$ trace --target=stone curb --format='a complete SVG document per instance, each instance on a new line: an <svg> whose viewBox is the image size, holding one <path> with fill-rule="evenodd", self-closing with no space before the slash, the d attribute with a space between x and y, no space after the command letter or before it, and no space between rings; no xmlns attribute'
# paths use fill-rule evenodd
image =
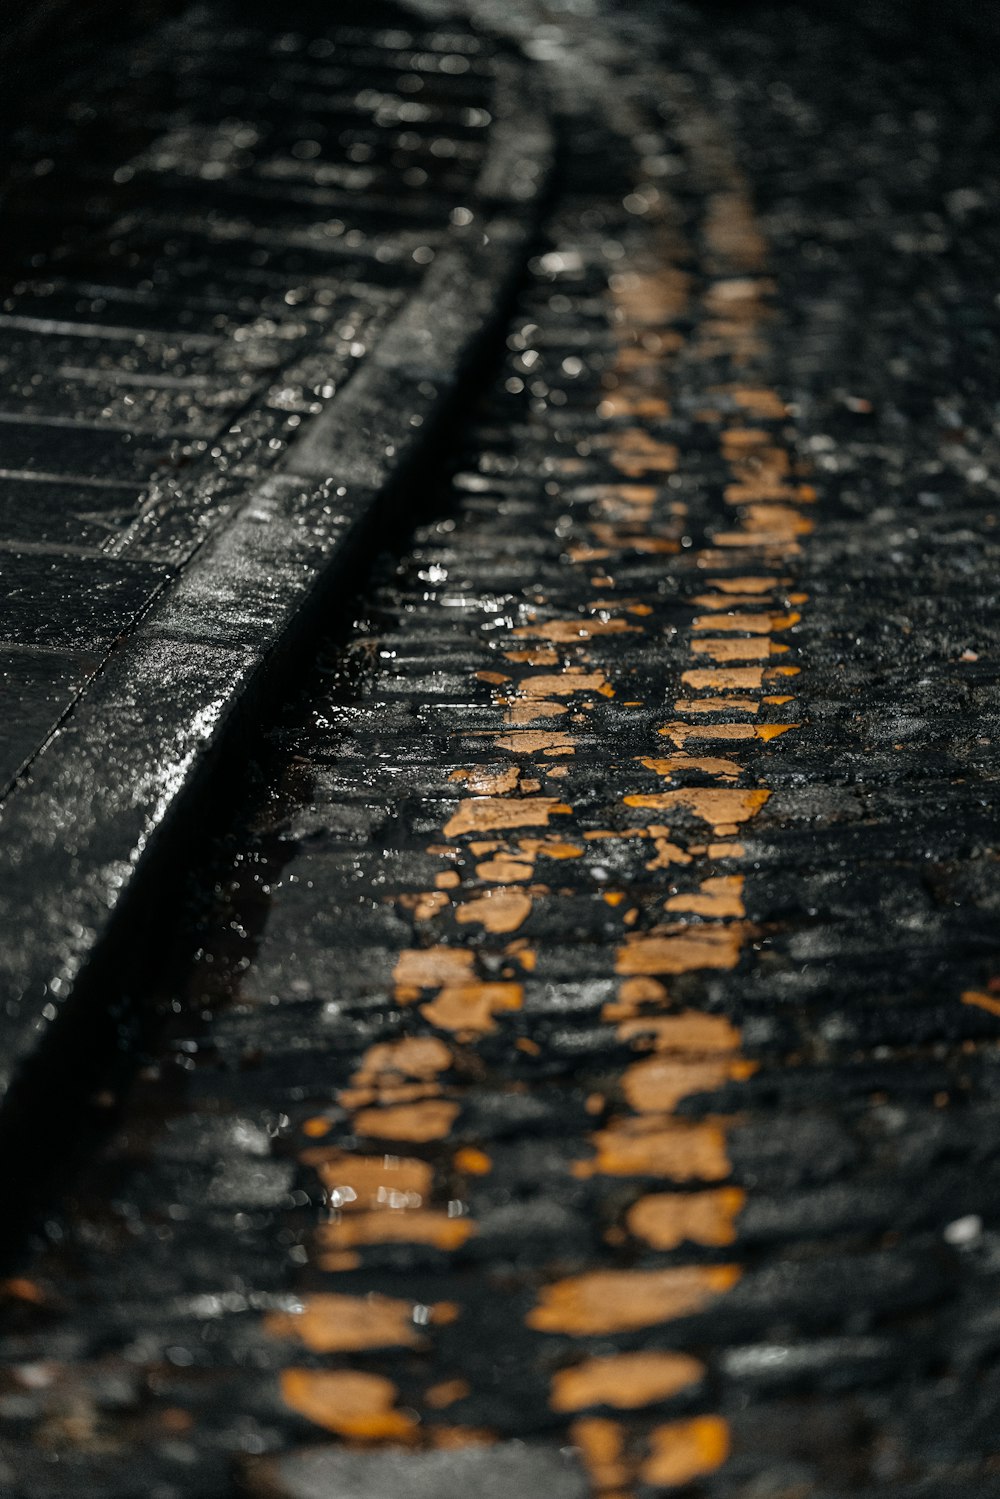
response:
<svg viewBox="0 0 1000 1499"><path fill-rule="evenodd" d="M63 1036L86 1034L89 1006L103 1003L93 978L115 949L145 889L207 791L208 771L238 750L241 735L278 682L282 666L325 607L350 595L358 554L377 534L389 507L443 428L487 334L502 315L530 247L553 158L553 139L542 109L525 96L527 68L505 59L497 85L498 114L467 230L439 256L368 362L290 449L285 466L261 483L225 530L213 537L113 655L4 804L0 823L0 1102L8 1105Z"/></svg>

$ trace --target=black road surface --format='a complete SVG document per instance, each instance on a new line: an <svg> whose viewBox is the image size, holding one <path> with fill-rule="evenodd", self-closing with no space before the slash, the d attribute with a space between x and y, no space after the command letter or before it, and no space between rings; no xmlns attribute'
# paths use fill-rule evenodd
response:
<svg viewBox="0 0 1000 1499"><path fill-rule="evenodd" d="M59 216L42 174L10 192L17 239L2 325L8 412L130 432L129 464L151 463L165 424L200 441L209 408L250 423L225 489L235 506L265 458L299 440L260 413L317 414L307 375L274 398L275 341L339 318L346 387L367 343L465 221L500 78L556 139L555 171L519 190L523 236L517 296L460 380L465 413L410 464L391 512L285 661L280 690L229 739L173 854L143 874L143 941L118 929L115 962L47 1093L44 1067L3 1126L7 1167L22 1193L38 1135L41 1213L27 1226L11 1204L0 1335L0 1492L18 1499L583 1499L882 1499L985 1499L1000 1494L1000 627L996 607L1000 504L998 98L992 17L888 6L607 6L459 0L359 15L300 4L290 16L254 10L251 34L210 0L114 53L141 107L131 152L164 176L116 241L80 127L50 175L77 180L90 229L45 261ZM167 286L179 319L221 318L205 346L180 342L174 384L132 351L138 426L123 417L119 362L74 375L54 322L104 321L113 296L141 317L141 277ZM207 480L158 513L100 502L74 522L132 538L176 571L219 503ZM72 501L24 476L41 458L6 459L0 433L3 498L55 524ZM230 305L290 302L297 333L274 308L246 336L260 376L245 373ZM209 173L174 116L215 110ZM356 257L329 253L332 193L343 240L357 216ZM87 531L82 599L105 554ZM112 1066L103 1014L121 1026L121 1054ZM52 619L74 606L54 576Z"/></svg>

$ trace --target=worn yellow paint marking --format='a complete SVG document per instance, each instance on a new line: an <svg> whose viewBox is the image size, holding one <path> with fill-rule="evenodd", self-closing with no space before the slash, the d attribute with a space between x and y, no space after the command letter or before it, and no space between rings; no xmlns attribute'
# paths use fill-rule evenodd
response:
<svg viewBox="0 0 1000 1499"><path fill-rule="evenodd" d="M299 1342L316 1353L350 1352L393 1347L420 1347L425 1341L414 1320L415 1303L379 1295L356 1296L330 1293L319 1293L305 1297L294 1311L273 1313L265 1318L265 1328L272 1336ZM440 1303L427 1309L427 1320L438 1325L454 1320L458 1310L454 1303Z"/></svg>
<svg viewBox="0 0 1000 1499"><path fill-rule="evenodd" d="M546 673L523 678L519 682L518 689L524 696L533 700L572 696L575 692L595 692L607 696L613 696L613 691L603 671L587 671L581 667L568 667L564 672L557 674Z"/></svg>
<svg viewBox="0 0 1000 1499"><path fill-rule="evenodd" d="M793 459L768 430L729 425L720 442L732 475L724 499L740 508L739 530L721 530L700 563L727 566L726 548L753 549L760 574L713 577L692 602L703 611L692 620L692 663L683 684L705 696L677 700L675 712L694 722L671 723L658 731L679 747L677 756L639 757L645 768L672 780L693 772L732 782L743 773L738 759L686 752L688 742L765 743L790 731L796 725L703 720L737 713L760 719L759 694L776 673L769 662L790 649L772 638L801 622L799 612L779 607L792 580L776 570L782 558L796 555L814 523L794 507L813 503L815 491L794 481ZM623 997L618 1036L656 1052L627 1070L621 1084L634 1116L613 1122L593 1136L594 1160L576 1163L576 1174L663 1175L675 1181L724 1181L729 1172L725 1143L726 1123L683 1124L671 1116L681 1100L751 1074L755 1066L739 1056L739 1034L732 1028L693 1034L685 1017L641 1010L668 1002L656 976L736 964L747 937L742 875L703 878L696 892L673 893L664 903L667 913L704 917L706 926L637 933L618 949L616 966L629 984L653 986ZM725 350L735 362L749 359L760 345L754 331L768 315L763 299L770 288L762 279L731 273L761 268L764 250L747 196L734 172L733 185L714 194L704 232L711 251L731 274L710 284L704 298L710 316L698 333L706 356ZM597 1491L623 1499L636 1477L665 1488L682 1485L717 1469L729 1454L729 1429L722 1417L707 1416L660 1427L638 1472L617 1422L579 1421L573 1430ZM745 1194L735 1186L695 1192L655 1194L632 1207L627 1227L653 1247L671 1249L690 1242L716 1247L732 1243ZM529 1321L544 1330L613 1332L613 1311L591 1312L586 1293L595 1291L604 1302L625 1295L634 1310L645 1289L629 1278L633 1272L607 1273L549 1287ZM670 792L625 797L630 809L694 814L724 838L758 815L770 796L769 788L680 787ZM649 868L667 867L699 856L736 859L745 856L742 844L717 842L696 849L673 840L667 827L648 827L658 853ZM787 408L775 391L732 383L719 393L764 422L784 418ZM621 338L633 337L635 325L620 306ZM569 1403L557 1379L552 1404L560 1410ZM776 693L764 700L771 708L785 707L792 699ZM668 1316L684 1315L682 1307L671 1307ZM578 1409L590 1395L584 1384Z"/></svg>
<svg viewBox="0 0 1000 1499"><path fill-rule="evenodd" d="M680 1487L720 1469L730 1455L731 1445L729 1426L723 1418L714 1415L697 1417L687 1421L670 1423L654 1430L650 1437L650 1455L642 1465L641 1476L649 1484L661 1487Z"/></svg>
<svg viewBox="0 0 1000 1499"><path fill-rule="evenodd" d="M703 655L716 662L757 660L766 659L774 655L788 652L789 646L764 638L729 639L713 637L692 641L691 646L692 652L697 655Z"/></svg>
<svg viewBox="0 0 1000 1499"><path fill-rule="evenodd" d="M652 1326L700 1311L737 1283L741 1272L737 1266L686 1266L659 1270L595 1271L552 1283L542 1289L538 1304L527 1315L527 1324L538 1331L593 1336L630 1331Z"/></svg>
<svg viewBox="0 0 1000 1499"><path fill-rule="evenodd" d="M530 838L518 838L518 847L526 856L535 857L539 856L561 861L580 857L584 851L580 845L550 836L544 839Z"/></svg>
<svg viewBox="0 0 1000 1499"><path fill-rule="evenodd" d="M417 1419L410 1413L393 1409L398 1391L390 1381L378 1375L353 1371L325 1371L295 1368L283 1370L281 1377L282 1396L288 1406L315 1423L346 1438L365 1441L390 1440L398 1442L412 1441L417 1433Z"/></svg>
<svg viewBox="0 0 1000 1499"><path fill-rule="evenodd" d="M656 757L648 756L638 757L643 766L664 777L670 777L690 771L700 772L726 780L737 779L742 773L742 767L735 761L723 757L690 755L682 751L674 755L666 757Z"/></svg>
<svg viewBox="0 0 1000 1499"><path fill-rule="evenodd" d="M401 896L398 901L400 905L411 910L415 921L421 923L430 920L449 906L450 900L443 888L433 891Z"/></svg>
<svg viewBox="0 0 1000 1499"><path fill-rule="evenodd" d="M510 752L527 754L542 753L549 755L571 755L575 753L573 736L565 731L541 731L521 730L517 732L499 736L495 741L497 747Z"/></svg>
<svg viewBox="0 0 1000 1499"><path fill-rule="evenodd" d="M626 323L639 328L660 326L683 314L688 306L692 278L688 273L668 264L653 270L632 270L616 273L612 285L614 299Z"/></svg>
<svg viewBox="0 0 1000 1499"><path fill-rule="evenodd" d="M672 841L664 833L653 837L653 844L656 856L645 864L647 870L654 870L668 867L673 864L681 866L689 865L692 861L692 854Z"/></svg>
<svg viewBox="0 0 1000 1499"><path fill-rule="evenodd" d="M726 611L742 607L759 608L761 604L774 603L775 599L751 593L741 594L728 594L719 592L695 595L690 601L700 607L714 611Z"/></svg>
<svg viewBox="0 0 1000 1499"><path fill-rule="evenodd" d="M755 716L760 710L760 700L733 696L730 697L707 697L699 699L679 699L674 704L674 711L691 714L710 714L730 712L745 712Z"/></svg>
<svg viewBox="0 0 1000 1499"><path fill-rule="evenodd" d="M566 716L569 710L565 704L542 700L527 699L510 703L506 709L505 718L508 725L515 727L525 726L542 721Z"/></svg>
<svg viewBox="0 0 1000 1499"><path fill-rule="evenodd" d="M629 1494L624 1487L632 1479L632 1464L625 1459L625 1436L623 1427L617 1422L605 1419L588 1418L575 1421L570 1428L570 1438L581 1454L594 1491L602 1499L629 1499Z"/></svg>
<svg viewBox="0 0 1000 1499"><path fill-rule="evenodd" d="M700 1361L685 1354L661 1352L642 1352L590 1359L558 1372L553 1379L551 1404L556 1411L573 1412L603 1406L621 1409L634 1409L665 1400L701 1382L705 1378L706 1368Z"/></svg>
<svg viewBox="0 0 1000 1499"><path fill-rule="evenodd" d="M364 1137L411 1143L424 1143L445 1138L459 1112L459 1105L449 1100L434 1098L411 1104L391 1105L387 1107L361 1109L354 1117L354 1125L357 1133Z"/></svg>
<svg viewBox="0 0 1000 1499"><path fill-rule="evenodd" d="M536 666L553 666L558 664L559 658L557 652L550 646L531 649L507 650L502 653L506 659L514 663Z"/></svg>
<svg viewBox="0 0 1000 1499"><path fill-rule="evenodd" d="M506 855L500 855L495 858L479 863L476 867L477 878L496 884L502 883L506 884L530 879L534 871L534 864Z"/></svg>
<svg viewBox="0 0 1000 1499"><path fill-rule="evenodd" d="M523 1003L523 985L512 982L476 982L443 987L436 999L421 1006L421 1015L436 1027L452 1032L461 1038L473 1038L478 1034L485 1034L496 1029L495 1015L520 1009Z"/></svg>
<svg viewBox="0 0 1000 1499"><path fill-rule="evenodd" d="M961 1000L963 1004L980 1008L991 1014L1000 1016L1000 997L995 996L981 991L970 990L962 993Z"/></svg>
<svg viewBox="0 0 1000 1499"><path fill-rule="evenodd" d="M523 891L496 885L475 898L457 906L455 912L456 920L462 924L474 923L482 925L486 930L497 933L506 933L516 930L524 923L531 911L533 902L531 896Z"/></svg>
<svg viewBox="0 0 1000 1499"><path fill-rule="evenodd" d="M516 799L504 799L491 797L475 798L461 803L444 828L445 834L449 839L465 832L475 832L534 826L547 826L552 815L569 813L572 809L557 798L533 796Z"/></svg>
<svg viewBox="0 0 1000 1499"><path fill-rule="evenodd" d="M792 485L770 476L763 475L755 479L725 486L724 499L727 504L739 506L753 504L759 501L784 503L790 505L815 502L815 493L803 486Z"/></svg>
<svg viewBox="0 0 1000 1499"><path fill-rule="evenodd" d="M622 386L604 399L598 405L598 414L604 418L611 419L618 417L641 417L662 420L670 419L671 410L667 402L661 398L645 395L639 388Z"/></svg>
<svg viewBox="0 0 1000 1499"><path fill-rule="evenodd" d="M318 1146L301 1153L303 1163L313 1166L327 1190L331 1204L336 1209L351 1212L376 1211L393 1211L420 1207L431 1193L433 1178L432 1167L423 1160L392 1155L366 1155L331 1147Z"/></svg>
<svg viewBox="0 0 1000 1499"><path fill-rule="evenodd" d="M752 500L748 498L741 506L741 529L733 532L715 532L713 539L718 547L771 547L777 556L784 545L789 547L787 555L798 555L802 549L797 545L796 538L810 534L815 529L815 520L805 515L791 503L778 503L773 500Z"/></svg>
<svg viewBox="0 0 1000 1499"><path fill-rule="evenodd" d="M714 842L707 845L705 852L708 858L714 861L733 859L743 859L746 855L746 846L737 842Z"/></svg>
<svg viewBox="0 0 1000 1499"><path fill-rule="evenodd" d="M744 593L753 594L764 594L776 589L788 588L794 581L789 577L776 577L765 575L760 576L726 577L713 577L706 580L709 586L723 593L732 594Z"/></svg>
<svg viewBox="0 0 1000 1499"><path fill-rule="evenodd" d="M741 1041L740 1032L724 1017L693 1010L664 1015L643 1013L621 1020L617 1027L618 1038L625 1041L636 1040L648 1042L656 1051L701 1054L738 1052ZM654 988L651 993L644 985L638 991L643 1001L658 1000L664 996L661 986ZM602 1018L615 1019L616 1015L608 1013Z"/></svg>
<svg viewBox="0 0 1000 1499"><path fill-rule="evenodd" d="M688 913L717 918L745 916L745 907L741 897L745 881L743 875L727 875L707 878L701 882L697 893L680 894L670 898L663 905L668 912Z"/></svg>
<svg viewBox="0 0 1000 1499"><path fill-rule="evenodd" d="M492 1169L492 1160L487 1153L475 1147L463 1147L454 1154L453 1161L456 1169L468 1175L479 1176L489 1174Z"/></svg>
<svg viewBox="0 0 1000 1499"><path fill-rule="evenodd" d="M319 1251L318 1262L321 1268L341 1269L341 1261L336 1257L343 1251L365 1246L392 1243L424 1244L446 1251L453 1251L461 1247L475 1233L475 1224L469 1218L453 1218L443 1211L416 1208L408 1211L392 1212L370 1211L348 1214L338 1221L322 1224L316 1229L316 1239Z"/></svg>
<svg viewBox="0 0 1000 1499"><path fill-rule="evenodd" d="M787 406L771 389L733 386L728 388L723 387L735 405L763 419L784 419L787 415Z"/></svg>
<svg viewBox="0 0 1000 1499"><path fill-rule="evenodd" d="M639 1199L626 1214L626 1226L634 1236L656 1250L674 1250L687 1242L716 1248L731 1245L737 1239L736 1220L745 1206L746 1192L734 1186L704 1191L656 1193Z"/></svg>
<svg viewBox="0 0 1000 1499"><path fill-rule="evenodd" d="M775 739L792 729L798 729L798 724L692 724L677 723L664 725L663 729L658 730L664 738L671 739L680 748L691 739L719 739L724 742L735 741L739 739Z"/></svg>
<svg viewBox="0 0 1000 1499"><path fill-rule="evenodd" d="M747 1063L734 1064L723 1058L690 1058L663 1056L654 1056L629 1066L622 1079L622 1091L629 1106L638 1113L671 1113L681 1101L692 1096L716 1091L730 1080L743 1079Z"/></svg>
<svg viewBox="0 0 1000 1499"><path fill-rule="evenodd" d="M629 624L626 620L619 618L604 620L579 618L551 621L545 624L518 627L514 632L516 636L527 638L539 638L561 643L577 643L601 636L629 633L641 633L641 626Z"/></svg>
<svg viewBox="0 0 1000 1499"><path fill-rule="evenodd" d="M338 1092L338 1103L347 1110L356 1110L375 1104L385 1105L409 1103L440 1096L440 1085L435 1082L409 1083L393 1082L384 1082L377 1086L347 1087Z"/></svg>
<svg viewBox="0 0 1000 1499"><path fill-rule="evenodd" d="M744 928L737 924L726 926L681 927L666 935L644 934L631 937L616 952L615 972L624 975L677 975L702 969L733 969L738 963L744 938Z"/></svg>
<svg viewBox="0 0 1000 1499"><path fill-rule="evenodd" d="M749 613L735 613L728 614L717 613L696 616L692 623L692 629L697 632L720 631L766 635L790 629L801 620L801 614L794 612L783 614Z"/></svg>
<svg viewBox="0 0 1000 1499"><path fill-rule="evenodd" d="M471 1386L463 1379L454 1379L441 1382L427 1389L424 1394L425 1403L433 1409L443 1409L464 1398L471 1393Z"/></svg>
<svg viewBox="0 0 1000 1499"><path fill-rule="evenodd" d="M356 1085L375 1084L382 1085L386 1082L401 1078L432 1079L450 1067L454 1059L451 1049L438 1039L430 1037L406 1037L396 1041L376 1043L370 1046L364 1054L352 1080Z"/></svg>
<svg viewBox="0 0 1000 1499"><path fill-rule="evenodd" d="M481 671L508 731L479 737L526 764L464 766L451 777L467 795L448 820L439 852L463 872L399 903L421 921L453 911L458 924L479 926L474 947L406 948L394 969L396 1001L460 1042L456 1056L524 1002L514 972L533 972L537 953L521 939L490 945L487 936L509 936L550 891L532 880L539 859L580 858L599 840L647 839L650 870L670 869L662 894L665 922L651 930L628 931L614 953L620 993L602 1015L636 1056L617 1082L586 1102L597 1123L590 1159L575 1162L573 1175L653 1181L667 1189L640 1197L610 1232L667 1253L689 1243L717 1249L733 1243L745 1194L728 1183L730 1118L679 1118L680 1103L751 1075L738 1030L722 1016L677 1007L662 979L735 969L754 929L744 919L742 875L699 872L696 890L678 889L695 859L739 861L746 851L729 837L760 812L771 792L731 784L748 774L740 753L795 726L760 722L761 702L780 710L791 699L760 697L779 672L794 676L800 668L774 666L790 647L773 639L800 621L785 571L813 524L800 510L814 499L799 466L768 425L786 416L779 394L756 386L749 365L763 343L771 286L760 274L764 250L745 188L713 137L705 143L718 182L703 225L708 275L693 335L665 323L691 314L694 282L676 263L641 271L623 265L612 277L618 354L599 413L628 416L628 427L587 435L629 481L566 490L567 503L587 508L588 538L566 546L563 561L597 563L592 586L615 593L614 560L624 554L670 555L679 551L686 507L662 482L680 456L653 426L672 406L663 382L663 360L685 344L692 360L728 360L732 376L698 418L716 424L729 479L724 498L735 507L709 546L691 556L702 589L691 599L690 660L674 711L688 720L659 728L677 752L639 757L643 768L667 779L671 789L624 799L641 828L592 830L565 846L542 831L570 806L542 793L554 771L545 758L573 756L575 737L555 724L585 725L599 695L640 703L629 676L611 682L599 665L605 637L611 653L653 613L656 598L598 599L589 615L548 620L527 615L514 633L529 646L501 653L504 661L536 669L512 682L505 671ZM657 1270L593 1271L548 1285L527 1320L537 1331L602 1338L659 1326L710 1305L740 1278L737 1266L680 1265ZM473 1178L492 1169L487 1154L453 1140L463 1069L442 1040L438 1053L370 1051L338 1101L354 1111L353 1127L396 1142L450 1140L447 1169ZM431 1207L434 1176L430 1166L411 1157L396 1188L382 1184L375 1163L330 1190L334 1217L317 1236L320 1269L356 1268L366 1244L426 1243L450 1253L466 1242L476 1226ZM601 1499L629 1499L637 1481L668 1489L713 1472L729 1453L728 1427L712 1415L659 1426L644 1453L616 1422L589 1416L571 1427ZM551 1403L558 1412L641 1408L699 1382L701 1363L682 1352L646 1350L592 1358L555 1374ZM627 930L641 915L624 890L604 889L602 898ZM438 1446L492 1439L489 1434L457 1426L436 1428ZM448 1380L426 1393L432 1410L468 1393ZM485 887L456 901L445 895L469 877L468 857ZM317 1165L326 1182L353 1170L329 1152ZM566 456L551 471L581 477L584 459ZM374 1414L399 1416L391 1386ZM393 1309L394 1335L422 1336ZM716 842L690 830L690 816L708 825ZM538 1043L520 1034L514 1046L536 1056ZM738 554L747 575L728 575ZM664 239L666 257L686 253Z"/></svg>
<svg viewBox="0 0 1000 1499"><path fill-rule="evenodd" d="M690 787L654 793L629 795L623 799L626 806L669 811L687 811L713 827L738 825L755 817L772 795L768 789L741 790L711 787Z"/></svg>
<svg viewBox="0 0 1000 1499"><path fill-rule="evenodd" d="M709 1182L725 1180L731 1172L726 1143L726 1131L720 1124L712 1122L691 1123L665 1115L622 1119L595 1133L592 1139L594 1159L574 1163L573 1175L583 1179L596 1175L664 1178L677 1182L698 1181Z"/></svg>
<svg viewBox="0 0 1000 1499"><path fill-rule="evenodd" d="M583 835L584 840L588 842L595 841L613 840L635 838L646 838L650 836L648 828L634 828L633 829L611 830L588 830Z"/></svg>
<svg viewBox="0 0 1000 1499"><path fill-rule="evenodd" d="M441 945L425 949L407 949L400 953L393 971L393 978L396 984L418 988L433 987L447 983L462 982L472 977L474 970L474 956L471 951Z"/></svg>
<svg viewBox="0 0 1000 1499"><path fill-rule="evenodd" d="M466 790L478 795L501 796L512 792L517 788L521 773L518 767L505 767L499 770L494 770L486 766L475 766L467 769L463 768L457 769L450 773L448 780L463 783Z"/></svg>
<svg viewBox="0 0 1000 1499"><path fill-rule="evenodd" d="M613 434L611 449L611 461L619 471L631 477L639 478L652 473L673 473L678 466L679 454L675 444L664 443L640 427L632 427Z"/></svg>

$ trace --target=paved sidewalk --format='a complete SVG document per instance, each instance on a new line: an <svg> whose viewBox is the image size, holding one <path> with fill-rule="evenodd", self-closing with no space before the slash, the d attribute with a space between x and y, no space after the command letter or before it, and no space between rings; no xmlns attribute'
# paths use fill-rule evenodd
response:
<svg viewBox="0 0 1000 1499"><path fill-rule="evenodd" d="M324 13L305 3L276 32L268 6L185 11L34 100L7 173L1 357L0 484L5 514L0 566L6 593L0 779L6 785L0 903L8 938L0 965L7 1026L0 1089L6 1088L67 1007L157 840L173 836L173 814L241 709L258 700L269 669L322 589L347 584L359 545L390 489L436 429L523 261L548 164L546 127L529 99L524 66L459 23L438 28L388 6L367 9L363 23L330 28Z"/></svg>
<svg viewBox="0 0 1000 1499"><path fill-rule="evenodd" d="M282 457L301 424L344 383L447 236L450 210L473 190L489 131L462 123L463 111L483 112L493 90L487 62L455 53L466 70L453 78L435 71L444 49L426 59L433 106L414 105L447 134L452 155L436 158L424 119L402 164L391 157L402 124L356 104L352 73L373 93L398 52L381 37L377 20L338 46L336 64L303 35L282 53L266 23L248 8L242 25L236 12L168 22L34 99L6 166L0 361L4 380L0 443L4 507L5 660L3 784L26 765L108 653L162 586ZM344 129L352 143L332 162L324 138Z"/></svg>

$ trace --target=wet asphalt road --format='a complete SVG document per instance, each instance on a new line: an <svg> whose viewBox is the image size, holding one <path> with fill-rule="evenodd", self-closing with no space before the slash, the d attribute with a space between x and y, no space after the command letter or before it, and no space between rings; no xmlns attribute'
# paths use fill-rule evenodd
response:
<svg viewBox="0 0 1000 1499"><path fill-rule="evenodd" d="M412 498L413 531L401 530L261 741L231 821L198 856L186 898L163 909L163 953L138 969L164 1028L93 1160L10 1268L2 1342L3 1491L22 1497L457 1499L473 1492L639 1499L673 1492L750 1499L1000 1494L997 760L996 99L984 37L792 6L546 18L527 4L472 16L523 41L549 84L562 144L559 178L517 308L465 429Z"/></svg>

